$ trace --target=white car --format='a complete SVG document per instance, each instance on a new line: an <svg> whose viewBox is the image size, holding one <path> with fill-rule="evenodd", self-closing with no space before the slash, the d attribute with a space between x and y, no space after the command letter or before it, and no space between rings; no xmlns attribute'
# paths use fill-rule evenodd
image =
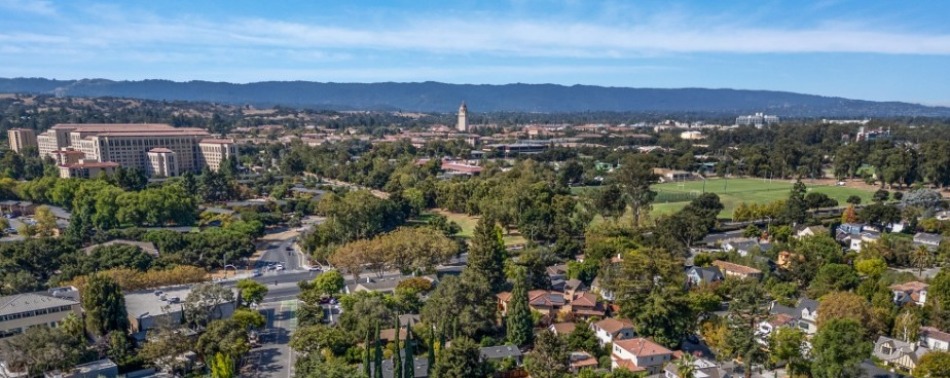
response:
<svg viewBox="0 0 950 378"><path fill-rule="evenodd" d="M277 271L281 271L285 270L284 266L282 265L277 265L275 269Z"/></svg>

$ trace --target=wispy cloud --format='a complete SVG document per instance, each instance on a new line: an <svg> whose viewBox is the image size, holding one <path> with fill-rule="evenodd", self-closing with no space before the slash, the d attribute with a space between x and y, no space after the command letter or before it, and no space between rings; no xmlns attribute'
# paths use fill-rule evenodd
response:
<svg viewBox="0 0 950 378"><path fill-rule="evenodd" d="M7 11L25 13L48 16L56 15L57 13L56 9L50 1L42 0L0 0L0 9L4 9Z"/></svg>

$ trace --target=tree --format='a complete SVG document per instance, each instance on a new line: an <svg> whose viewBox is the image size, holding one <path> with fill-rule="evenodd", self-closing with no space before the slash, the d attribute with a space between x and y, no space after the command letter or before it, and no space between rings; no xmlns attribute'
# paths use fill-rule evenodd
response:
<svg viewBox="0 0 950 378"><path fill-rule="evenodd" d="M854 265L856 271L865 276L875 279L883 274L887 270L888 266L886 262L881 258L872 258L868 259L863 259L855 261Z"/></svg>
<svg viewBox="0 0 950 378"><path fill-rule="evenodd" d="M592 195L593 199L593 207L605 218L612 218L615 220L622 216L626 209L627 205L624 198L623 193L618 185L614 184L610 184L605 186L601 189L593 191Z"/></svg>
<svg viewBox="0 0 950 378"><path fill-rule="evenodd" d="M853 320L859 324L867 325L869 331L873 334L880 330L879 326L874 324L869 304L866 299L854 293L848 292L832 292L823 297L819 305L817 322L820 329L830 322L839 319Z"/></svg>
<svg viewBox="0 0 950 378"><path fill-rule="evenodd" d="M568 354L564 344L555 334L548 330L543 330L537 336L537 340L534 347L534 350L525 357L525 369L529 372L532 377L545 378L559 378L564 376L568 371Z"/></svg>
<svg viewBox="0 0 950 378"><path fill-rule="evenodd" d="M878 189L880 190L875 191L873 195L872 194L872 199L874 202L881 203L885 202L889 199L890 195L890 194L887 190L883 189Z"/></svg>
<svg viewBox="0 0 950 378"><path fill-rule="evenodd" d="M56 218L53 214L49 206L43 205L36 208L34 216L36 222L36 228L37 232L40 236L47 237L52 236L57 229Z"/></svg>
<svg viewBox="0 0 950 378"><path fill-rule="evenodd" d="M746 378L751 377L753 364L763 359L763 352L756 339L756 334L757 325L768 315L763 306L762 300L765 296L764 290L757 281L743 281L731 291L732 300L729 306L728 331L722 351L728 356L742 360Z"/></svg>
<svg viewBox="0 0 950 378"><path fill-rule="evenodd" d="M406 323L406 337L404 353L404 361L402 361L403 366L402 371L405 378L415 378L415 371L414 356L415 358L413 335L410 323ZM397 364L401 362L394 359L394 364ZM398 327L397 332L398 334Z"/></svg>
<svg viewBox="0 0 950 378"><path fill-rule="evenodd" d="M305 354L318 354L324 350L328 351L335 356L343 356L347 350L355 341L347 332L340 327L331 327L321 324L301 327L295 331L292 336L289 344L291 348L300 353Z"/></svg>
<svg viewBox="0 0 950 378"><path fill-rule="evenodd" d="M184 367L188 361L178 357L182 354L191 351L193 347L193 341L180 330L162 327L149 333L149 341L142 346L138 354L143 360L148 361L163 371L168 372L173 372Z"/></svg>
<svg viewBox="0 0 950 378"><path fill-rule="evenodd" d="M221 305L235 301L234 294L231 290L217 284L205 282L194 286L186 298L184 304L185 313L189 321L198 326L203 326L213 319L222 318Z"/></svg>
<svg viewBox="0 0 950 378"><path fill-rule="evenodd" d="M639 227L655 198L658 193L650 189L652 185L657 183L659 179L657 175L653 173L653 167L646 159L639 155L628 155L621 164L620 168L616 170L612 177L623 193L624 201L632 208L633 214L633 225Z"/></svg>
<svg viewBox="0 0 950 378"><path fill-rule="evenodd" d="M804 184L798 179L793 186L785 203L785 208L781 216L782 222L789 224L803 224L808 217L807 206L805 199L806 192L807 190Z"/></svg>
<svg viewBox="0 0 950 378"><path fill-rule="evenodd" d="M258 311L245 308L238 308L233 311L232 318L238 325L247 330L261 328L266 324L266 320L263 315Z"/></svg>
<svg viewBox="0 0 950 378"><path fill-rule="evenodd" d="M950 352L944 351L931 351L921 357L916 368L913 372L915 377L927 378L950 377Z"/></svg>
<svg viewBox="0 0 950 378"><path fill-rule="evenodd" d="M493 219L482 217L477 223L469 250L467 269L471 271L476 275L486 278L493 292L499 292L505 284L504 269L504 264L506 257L506 252L500 230Z"/></svg>
<svg viewBox="0 0 950 378"><path fill-rule="evenodd" d="M207 361L220 353L230 357L235 360L239 360L243 356L250 350L249 337L247 330L231 318L224 320L214 320L210 322L205 330L197 340L195 347L197 352Z"/></svg>
<svg viewBox="0 0 950 378"><path fill-rule="evenodd" d="M6 368L14 372L26 372L29 376L40 375L44 372L56 369L65 369L73 367L83 359L86 348L84 344L65 332L62 328L38 327L30 327L21 334L0 341L0 357L5 362Z"/></svg>
<svg viewBox="0 0 950 378"><path fill-rule="evenodd" d="M521 347L531 344L534 332L533 327L533 321L531 311L528 305L528 297L527 290L525 286L524 278L520 276L516 278L509 303L507 315L505 320L507 336L509 342Z"/></svg>
<svg viewBox="0 0 950 378"><path fill-rule="evenodd" d="M858 221L858 216L853 204L849 204L842 213L841 220L842 223L854 223Z"/></svg>
<svg viewBox="0 0 950 378"><path fill-rule="evenodd" d="M269 290L265 285L251 279L242 279L237 282L236 286L240 293L243 303L247 305L257 304L261 302L267 294Z"/></svg>
<svg viewBox="0 0 950 378"><path fill-rule="evenodd" d="M846 291L857 287L859 282L859 278L855 272L850 266L843 264L826 264L821 267L809 287L809 295L813 298L817 298L833 291Z"/></svg>
<svg viewBox="0 0 950 378"><path fill-rule="evenodd" d="M692 354L686 353L679 359L675 362L673 362L676 372L678 378L695 378L696 367L695 363L695 359Z"/></svg>
<svg viewBox="0 0 950 378"><path fill-rule="evenodd" d="M470 337L478 337L491 331L495 325L497 303L486 279L466 269L460 277L447 277L442 280L426 301L421 313L424 320L433 325L438 329L452 331L450 335L460 335Z"/></svg>
<svg viewBox="0 0 950 378"><path fill-rule="evenodd" d="M891 333L893 336L901 340L912 343L918 340L920 328L922 324L922 314L919 308L915 306L912 308L906 307L902 309L900 313L895 319L893 329Z"/></svg>
<svg viewBox="0 0 950 378"><path fill-rule="evenodd" d="M235 364L231 356L221 353L217 353L210 361L209 366L212 378L233 378L235 375Z"/></svg>
<svg viewBox="0 0 950 378"><path fill-rule="evenodd" d="M870 356L872 349L871 343L865 340L865 331L859 322L849 319L833 319L825 323L819 330L812 342L813 346L812 355L812 375L818 378L843 378L860 377L862 373L860 363Z"/></svg>
<svg viewBox="0 0 950 378"><path fill-rule="evenodd" d="M861 204L862 201L860 196L856 195L851 195L846 199L846 203L853 205L857 205Z"/></svg>
<svg viewBox="0 0 950 378"><path fill-rule="evenodd" d="M803 331L797 328L785 327L781 327L771 334L769 341L769 356L771 363L776 364L783 361L787 363L786 368L789 376L794 377L796 372L800 373L807 361L804 348L805 339L805 335Z"/></svg>
<svg viewBox="0 0 950 378"><path fill-rule="evenodd" d="M919 246L915 249L914 249L910 257L912 266L918 269L918 276L921 276L923 270L933 265L934 257L932 252L925 246Z"/></svg>
<svg viewBox="0 0 950 378"><path fill-rule="evenodd" d="M128 332L129 322L125 304L125 298L121 289L114 279L102 274L95 274L90 276L82 290L81 300L85 313L86 328L89 333L98 336L103 336L112 331Z"/></svg>
<svg viewBox="0 0 950 378"><path fill-rule="evenodd" d="M332 270L320 274L314 281L314 288L322 295L331 296L341 291L344 286L344 280L343 275L338 271Z"/></svg>
<svg viewBox="0 0 950 378"><path fill-rule="evenodd" d="M348 364L346 360L342 358L326 358L318 354L304 356L296 361L294 378L367 378L372 376L366 373L360 371L353 365ZM370 367L369 362L364 365Z"/></svg>
<svg viewBox="0 0 950 378"><path fill-rule="evenodd" d="M454 339L449 347L443 350L438 354L433 373L434 378L450 378L461 377L482 378L486 377L489 373L487 366L481 361L480 349L477 343L464 337Z"/></svg>

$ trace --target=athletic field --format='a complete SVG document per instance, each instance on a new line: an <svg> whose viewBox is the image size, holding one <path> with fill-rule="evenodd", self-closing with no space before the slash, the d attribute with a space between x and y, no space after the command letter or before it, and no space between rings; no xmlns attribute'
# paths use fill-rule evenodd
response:
<svg viewBox="0 0 950 378"><path fill-rule="evenodd" d="M723 218L731 218L734 209L742 202L763 204L786 198L793 185L794 180L769 180L745 178L738 179L714 179L656 184L652 188L658 192L653 208L653 214L666 214L674 212L682 208L692 199L704 192L710 192L718 194L725 208L719 215ZM837 200L841 206L845 205L848 197L852 195L857 195L862 198L862 203L869 203L873 192L856 188L810 185L806 185L808 191L823 193Z"/></svg>

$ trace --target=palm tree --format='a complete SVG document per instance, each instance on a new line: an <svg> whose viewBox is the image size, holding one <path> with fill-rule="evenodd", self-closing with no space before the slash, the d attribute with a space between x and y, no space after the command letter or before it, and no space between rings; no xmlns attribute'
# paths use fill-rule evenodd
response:
<svg viewBox="0 0 950 378"><path fill-rule="evenodd" d="M679 378L694 378L695 372L696 372L695 359L692 354L687 353L675 363L676 373Z"/></svg>
<svg viewBox="0 0 950 378"><path fill-rule="evenodd" d="M912 252L911 258L911 262L914 267L918 269L918 276L922 275L922 270L930 266L931 264L932 254L928 248L924 246L920 246Z"/></svg>

